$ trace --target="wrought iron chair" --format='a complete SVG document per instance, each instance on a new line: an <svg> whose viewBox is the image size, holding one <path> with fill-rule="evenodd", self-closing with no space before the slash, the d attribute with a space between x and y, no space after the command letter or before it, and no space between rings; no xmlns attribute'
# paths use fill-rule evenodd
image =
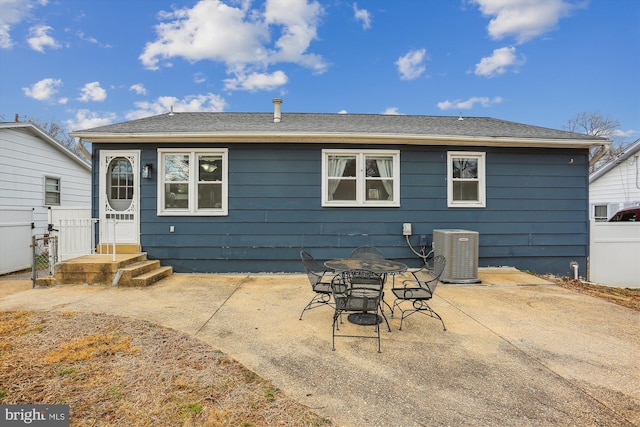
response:
<svg viewBox="0 0 640 427"><path fill-rule="evenodd" d="M331 279L335 273L334 271L322 265L313 258L309 253L301 249L300 254L306 272L313 291L315 295L304 308L299 319L301 320L305 311L325 305L332 306L331 298L332 296L331 283Z"/></svg>
<svg viewBox="0 0 640 427"><path fill-rule="evenodd" d="M379 259L384 259L382 252L377 248L373 246L360 246L352 251L350 258Z"/></svg>
<svg viewBox="0 0 640 427"><path fill-rule="evenodd" d="M380 330L381 314L385 321L387 320L380 308L382 298L383 280L382 276L367 270L347 270L335 276L331 283L331 287L335 309L333 318L332 331L332 350L335 350L335 337L357 337L378 339L378 352L381 352L380 337ZM374 326L375 334L358 335L340 333L339 321L344 313L351 313L348 318L354 324Z"/></svg>
<svg viewBox="0 0 640 427"><path fill-rule="evenodd" d="M391 288L396 298L393 305L392 312L392 318L395 308L398 308L402 313L400 325L400 330L402 330L403 320L414 313L420 312L440 320L446 332L446 328L443 319L429 306L428 301L432 298L440 278L445 268L446 262L445 256L438 255L433 258L431 265L433 267L429 269L427 264L420 269L412 273L415 278L403 281L403 286ZM406 302L411 302L411 307L404 308L400 305Z"/></svg>

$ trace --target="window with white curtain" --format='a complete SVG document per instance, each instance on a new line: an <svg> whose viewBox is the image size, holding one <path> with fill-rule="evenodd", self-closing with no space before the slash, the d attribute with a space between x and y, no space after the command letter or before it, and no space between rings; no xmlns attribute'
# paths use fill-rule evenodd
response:
<svg viewBox="0 0 640 427"><path fill-rule="evenodd" d="M601 222L605 222L607 221L609 217L608 212L608 205L606 204L594 204L596 205L592 205L593 213L593 219L596 221Z"/></svg>
<svg viewBox="0 0 640 427"><path fill-rule="evenodd" d="M400 160L399 151L395 150L323 150L322 167L323 174L322 191L322 206L363 206L396 207L400 205Z"/></svg>
<svg viewBox="0 0 640 427"><path fill-rule="evenodd" d="M158 151L159 156L158 215L227 215L228 210L227 205L227 149L203 149L196 151L190 151L171 149L162 149Z"/></svg>
<svg viewBox="0 0 640 427"><path fill-rule="evenodd" d="M486 184L485 179L485 153L479 152L448 152L448 207L485 207L486 203L485 188Z"/></svg>

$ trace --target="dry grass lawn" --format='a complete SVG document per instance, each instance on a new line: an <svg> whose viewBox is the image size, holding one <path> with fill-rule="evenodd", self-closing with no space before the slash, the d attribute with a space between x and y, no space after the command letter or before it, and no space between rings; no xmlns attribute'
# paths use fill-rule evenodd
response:
<svg viewBox="0 0 640 427"><path fill-rule="evenodd" d="M70 426L327 426L333 423L286 396L272 384L223 354L190 336L146 322L98 314L35 312L0 312L0 404L70 404Z"/></svg>
<svg viewBox="0 0 640 427"><path fill-rule="evenodd" d="M622 288L611 287L594 284L588 284L581 281L566 277L559 278L551 276L541 276L544 278L555 283L559 286L585 294L604 299L619 305L639 311L640 311L640 289Z"/></svg>

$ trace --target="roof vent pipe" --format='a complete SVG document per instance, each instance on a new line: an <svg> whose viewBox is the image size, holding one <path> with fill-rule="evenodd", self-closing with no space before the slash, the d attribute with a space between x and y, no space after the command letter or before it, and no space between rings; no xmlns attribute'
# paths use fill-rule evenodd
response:
<svg viewBox="0 0 640 427"><path fill-rule="evenodd" d="M281 122L281 109L280 104L284 101L280 98L273 98L272 101L274 105L274 114L273 123L277 123Z"/></svg>

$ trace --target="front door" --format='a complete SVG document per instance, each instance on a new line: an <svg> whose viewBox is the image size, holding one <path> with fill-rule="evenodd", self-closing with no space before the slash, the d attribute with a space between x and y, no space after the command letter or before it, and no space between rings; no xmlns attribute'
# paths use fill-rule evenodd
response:
<svg viewBox="0 0 640 427"><path fill-rule="evenodd" d="M139 244L139 162L140 152L132 150L121 151L101 150L100 158L100 244Z"/></svg>

